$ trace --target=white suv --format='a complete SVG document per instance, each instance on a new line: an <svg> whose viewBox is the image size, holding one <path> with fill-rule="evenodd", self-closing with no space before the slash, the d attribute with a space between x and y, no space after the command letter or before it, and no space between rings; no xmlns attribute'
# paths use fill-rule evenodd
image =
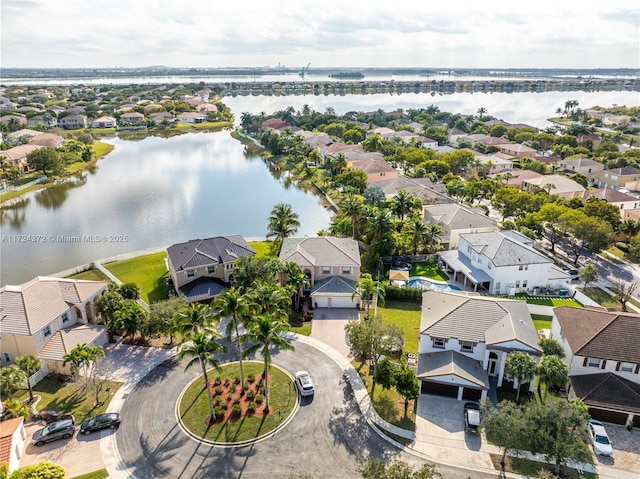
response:
<svg viewBox="0 0 640 479"><path fill-rule="evenodd" d="M314 394L314 388L313 383L309 374L307 371L299 371L295 373L295 380L296 386L302 397L303 396L310 396Z"/></svg>

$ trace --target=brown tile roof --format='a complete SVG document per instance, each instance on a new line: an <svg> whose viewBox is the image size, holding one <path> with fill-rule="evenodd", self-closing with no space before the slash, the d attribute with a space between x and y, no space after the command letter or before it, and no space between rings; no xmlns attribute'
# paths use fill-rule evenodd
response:
<svg viewBox="0 0 640 479"><path fill-rule="evenodd" d="M580 356L636 363L640 363L640 316L631 314L606 311L602 309L588 308L574 308L565 306L554 309L554 313L570 346L573 353Z"/></svg>
<svg viewBox="0 0 640 479"><path fill-rule="evenodd" d="M62 329L55 332L38 355L39 358L48 360L61 361L64 355L80 344L91 344L106 333L108 327L95 325L80 325Z"/></svg>
<svg viewBox="0 0 640 479"><path fill-rule="evenodd" d="M12 441L13 435L18 428L24 423L24 417L20 417L0 422L0 463L5 462L9 463L11 458L12 446Z"/></svg>
<svg viewBox="0 0 640 479"><path fill-rule="evenodd" d="M640 414L640 385L617 375L611 372L603 373L571 376L570 381L575 394L588 406L619 410L630 413Z"/></svg>
<svg viewBox="0 0 640 479"><path fill-rule="evenodd" d="M76 280L48 277L38 277L20 286L6 285L0 289L0 304L4 312L0 320L0 327L6 334L11 334L31 336L55 319L70 309L71 305L83 302L92 295L99 292L107 287L108 283L104 282L81 280Z"/></svg>

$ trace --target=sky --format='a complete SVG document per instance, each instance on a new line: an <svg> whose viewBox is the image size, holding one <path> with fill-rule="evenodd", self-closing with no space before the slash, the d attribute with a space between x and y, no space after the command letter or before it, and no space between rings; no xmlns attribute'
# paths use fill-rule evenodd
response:
<svg viewBox="0 0 640 479"><path fill-rule="evenodd" d="M189 0L2 0L0 7L1 44L0 66L29 68L136 67L159 65L175 67L257 67L282 65L297 69L310 63L313 67L513 68L638 68L640 64L640 7L633 0L483 0L430 1L426 0Z"/></svg>

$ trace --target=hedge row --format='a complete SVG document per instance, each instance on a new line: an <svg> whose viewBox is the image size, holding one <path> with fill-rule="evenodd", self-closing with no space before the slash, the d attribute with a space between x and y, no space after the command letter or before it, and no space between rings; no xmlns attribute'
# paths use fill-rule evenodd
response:
<svg viewBox="0 0 640 479"><path fill-rule="evenodd" d="M407 287L401 287L389 285L385 285L385 300L391 300L407 302L412 302L420 304L422 303L422 295L424 291L422 289Z"/></svg>

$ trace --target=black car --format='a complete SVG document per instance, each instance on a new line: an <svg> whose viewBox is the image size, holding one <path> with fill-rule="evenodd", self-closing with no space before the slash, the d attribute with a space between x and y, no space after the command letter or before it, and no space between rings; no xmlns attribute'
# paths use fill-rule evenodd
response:
<svg viewBox="0 0 640 479"><path fill-rule="evenodd" d="M465 431L471 434L478 434L481 418L481 413L479 404L475 402L468 402L464 404Z"/></svg>
<svg viewBox="0 0 640 479"><path fill-rule="evenodd" d="M67 419L54 422L39 430L34 433L31 441L34 446L41 446L46 443L60 439L67 439L73 436L76 429L73 419Z"/></svg>
<svg viewBox="0 0 640 479"><path fill-rule="evenodd" d="M114 429L120 426L121 419L119 413L106 413L94 417L83 422L80 427L80 432L83 434L90 434L91 432L107 428Z"/></svg>

